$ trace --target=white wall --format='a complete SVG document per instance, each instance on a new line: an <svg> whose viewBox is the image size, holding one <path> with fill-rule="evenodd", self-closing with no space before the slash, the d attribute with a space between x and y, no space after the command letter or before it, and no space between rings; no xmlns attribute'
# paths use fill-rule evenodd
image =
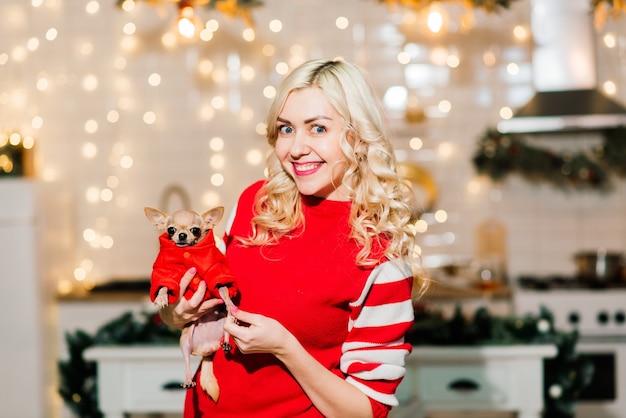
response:
<svg viewBox="0 0 626 418"><path fill-rule="evenodd" d="M155 10L138 1L135 12L124 13L108 1L72 3L46 0L37 8L26 2L2 0L0 6L4 20L0 26L0 128L17 129L37 137L37 174L43 193L47 281L79 285L72 277L75 268L85 268L88 281L100 282L113 278L143 277L148 274L156 247L155 232L143 216L143 206L159 206L164 189L171 184L181 184L199 211L221 203L230 209L242 187L263 176L263 158L249 164L247 154L263 155L268 150L259 129L269 102L262 89L281 80L275 66L281 62L292 64L308 58L343 56L368 68L381 96L388 87L405 83L404 68L396 58L408 40L424 46L413 60L427 70L412 88L430 117L422 124L406 125L399 118L394 121L401 158L421 164L432 173L440 193L436 208L449 211L449 221L432 229L456 234L454 243L424 250L425 254L450 254L467 258L473 254L475 225L487 217L498 217L508 226L511 272L572 270L571 254L578 249L605 246L622 249L626 235L620 215L624 205L622 184L609 196L587 193L564 194L549 187L535 187L514 179L494 188L481 179L472 194L467 187L477 180L470 160L480 136L498 121L501 106L519 107L532 93L531 54L530 45L512 42L509 29L515 24L528 24L525 0L496 16L476 12L477 26L470 35L453 34L435 39L394 24L400 15L374 1L356 1L322 3L268 1L263 8L252 10L258 35L252 43L240 39L244 23L207 12L222 23L213 40L166 49L158 39L169 20L160 20ZM622 94L619 50L599 49L601 81L612 80L618 85L618 99ZM456 68L435 64L437 48L458 56L462 63ZM238 58L241 68L254 69L252 80L230 76L228 59ZM424 150L411 151L407 139L417 135L423 139ZM284 30L276 35L267 28L269 20L280 17ZM503 75L508 62L516 62L521 70L518 76ZM337 15L351 19L347 30L333 26ZM496 65L488 67L482 61L486 50L495 54ZM211 77L203 76L199 69L206 60L212 64ZM269 43L277 50L273 57L264 56L261 49ZM213 150L210 144L213 137L223 138L223 149ZM442 99L451 103L449 114L436 110ZM133 36L123 34L130 21L137 26ZM96 239L88 243L82 233L94 230ZM150 75L159 74L160 85L150 86ZM54 40L45 39L51 27L59 32ZM86 5L100 4L98 12L89 14ZM223 176L223 184L214 185L213 175ZM132 167L122 167L124 158L132 158ZM143 122L152 112L156 115L154 123ZM216 98L224 100L223 108L216 104Z"/></svg>

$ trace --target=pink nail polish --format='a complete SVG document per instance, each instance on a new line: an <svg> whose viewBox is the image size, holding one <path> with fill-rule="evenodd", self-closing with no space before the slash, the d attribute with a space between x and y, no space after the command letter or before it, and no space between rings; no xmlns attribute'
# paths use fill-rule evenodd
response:
<svg viewBox="0 0 626 418"><path fill-rule="evenodd" d="M233 313L237 313L239 309L237 306L233 305L231 308L231 310Z"/></svg>
<svg viewBox="0 0 626 418"><path fill-rule="evenodd" d="M190 275L191 274L194 274L195 275L197 271L195 267L191 267L189 270Z"/></svg>

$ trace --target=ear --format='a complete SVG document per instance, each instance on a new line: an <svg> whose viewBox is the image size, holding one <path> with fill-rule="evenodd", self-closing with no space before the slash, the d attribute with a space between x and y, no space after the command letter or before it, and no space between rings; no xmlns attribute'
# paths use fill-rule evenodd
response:
<svg viewBox="0 0 626 418"><path fill-rule="evenodd" d="M213 229L219 222L223 216L224 212L224 206L219 206L204 213L202 217L204 221L204 225L206 229Z"/></svg>
<svg viewBox="0 0 626 418"><path fill-rule="evenodd" d="M349 132L348 133L348 137L350 142L354 141L354 146L353 148L356 155L366 155L367 153L368 148L367 143L366 143L361 140L355 141L355 134L351 131Z"/></svg>
<svg viewBox="0 0 626 418"><path fill-rule="evenodd" d="M156 209L148 207L145 207L144 210L146 216L148 220L160 230L166 230L167 226L168 215Z"/></svg>

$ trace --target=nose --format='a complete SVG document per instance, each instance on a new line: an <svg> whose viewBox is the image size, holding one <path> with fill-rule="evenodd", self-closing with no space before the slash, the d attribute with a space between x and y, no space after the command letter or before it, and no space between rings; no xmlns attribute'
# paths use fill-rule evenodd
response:
<svg viewBox="0 0 626 418"><path fill-rule="evenodd" d="M301 157L310 153L310 148L308 142L308 136L303 132L296 132L293 137L293 140L289 151L292 158L297 158Z"/></svg>
<svg viewBox="0 0 626 418"><path fill-rule="evenodd" d="M180 233L178 237L179 241L186 241L187 239L187 234L185 233Z"/></svg>

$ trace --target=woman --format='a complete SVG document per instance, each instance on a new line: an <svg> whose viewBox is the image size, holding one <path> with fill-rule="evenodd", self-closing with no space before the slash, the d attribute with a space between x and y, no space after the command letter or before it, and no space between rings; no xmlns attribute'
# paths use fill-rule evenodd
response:
<svg viewBox="0 0 626 418"><path fill-rule="evenodd" d="M403 339L413 320L411 294L413 273L419 266L413 254L414 236L410 229L412 193L396 172L396 163L386 130L382 109L361 68L340 60L307 62L294 70L282 83L267 117L267 140L274 150L268 158L268 179L251 185L242 193L226 232L226 255L241 292L240 306L231 310L225 328L237 346L232 353L216 352L213 367L220 386L220 398L213 403L198 385L187 393L184 417L385 417L397 402L394 393L405 372L404 361L411 348ZM201 301L205 290L202 286L190 300L182 298L161 313L165 322L180 328L222 302L217 300ZM185 288L194 272L187 272L181 282L181 292Z"/></svg>

